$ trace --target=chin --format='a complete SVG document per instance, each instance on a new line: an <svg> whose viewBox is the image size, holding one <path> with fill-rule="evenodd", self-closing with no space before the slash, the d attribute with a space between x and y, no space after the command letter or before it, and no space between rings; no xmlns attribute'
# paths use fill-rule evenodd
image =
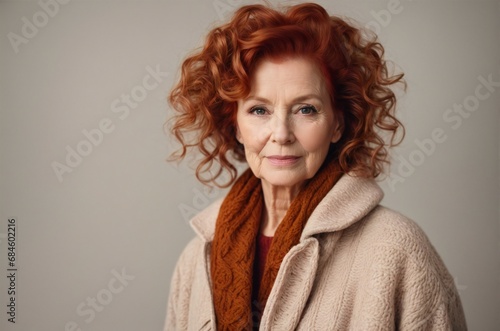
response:
<svg viewBox="0 0 500 331"><path fill-rule="evenodd" d="M274 170L273 173L268 175L260 176L261 180L265 181L273 186L280 187L290 187L299 186L303 184L307 180L307 176L303 175L294 174L287 171L278 171L277 174Z"/></svg>

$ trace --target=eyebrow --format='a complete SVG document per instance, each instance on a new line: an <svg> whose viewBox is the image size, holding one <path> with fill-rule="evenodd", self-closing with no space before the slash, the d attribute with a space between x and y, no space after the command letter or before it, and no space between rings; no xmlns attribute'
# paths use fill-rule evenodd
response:
<svg viewBox="0 0 500 331"><path fill-rule="evenodd" d="M307 100L315 99L321 102L322 102L322 98L319 95L315 94L307 94L305 95L299 96L295 98L291 101L292 105L294 103L298 103L303 102ZM269 104L270 103L272 103L267 99L263 97L251 95L242 101L246 102L251 101L251 100Z"/></svg>

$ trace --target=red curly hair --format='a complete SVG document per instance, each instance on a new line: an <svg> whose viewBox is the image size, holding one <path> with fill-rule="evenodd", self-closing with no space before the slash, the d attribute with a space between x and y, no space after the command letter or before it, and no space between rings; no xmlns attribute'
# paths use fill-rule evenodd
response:
<svg viewBox="0 0 500 331"><path fill-rule="evenodd" d="M197 148L203 156L197 165L196 171L197 179L206 184L211 182L220 187L226 187L232 184L237 176L237 170L231 160L245 161L243 146L236 139L235 117L237 109L237 100L249 95L252 71L263 58L278 58L286 56L299 56L309 58L321 69L330 91L333 108L342 125L342 138L334 145L342 170L364 177L376 177L382 172L384 163L388 162L387 147L399 144L404 136L404 126L394 115L397 98L389 86L399 82L404 83L402 73L390 76L384 56L384 49L375 37L367 38L366 32L349 24L341 18L329 15L324 8L316 4L308 3L292 6L283 12L261 5L251 5L240 8L228 23L210 31L202 48L184 60L179 81L170 93L169 102L177 114L172 118L173 124L170 130L182 146L178 152L172 154L172 159L183 159L190 148ZM226 169L230 172L230 178L225 184L216 182ZM382 136L384 130L389 136L389 141L385 142ZM403 129L400 138L396 138L398 129Z"/></svg>

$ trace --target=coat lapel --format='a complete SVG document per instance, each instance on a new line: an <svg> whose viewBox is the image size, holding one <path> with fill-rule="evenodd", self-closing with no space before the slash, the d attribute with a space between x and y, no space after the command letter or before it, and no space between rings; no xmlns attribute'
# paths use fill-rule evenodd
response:
<svg viewBox="0 0 500 331"><path fill-rule="evenodd" d="M372 179L352 177L345 173L315 209L306 224L301 237L302 240L321 233L328 233L342 230L362 219L378 205L384 196L383 192L376 182Z"/></svg>
<svg viewBox="0 0 500 331"><path fill-rule="evenodd" d="M314 282L319 258L319 242L314 238L308 238L292 248L284 258L281 265L262 316L260 330L294 330L298 324L300 320L301 313L305 306Z"/></svg>
<svg viewBox="0 0 500 331"><path fill-rule="evenodd" d="M204 244L203 251L198 257L196 265L196 273L194 277L197 281L193 283L192 295L189 308L190 314L189 330L195 331L206 330L216 330L215 319L215 314L212 295L210 275L210 254L211 244L214 236L215 224L222 199L219 199L197 215L190 221L192 227Z"/></svg>
<svg viewBox="0 0 500 331"><path fill-rule="evenodd" d="M203 247L203 253L196 265L195 279L199 280L193 283L192 294L189 309L190 313L189 314L189 330L197 331L204 330L216 330L215 321L215 316L212 298L209 268L210 265L208 252L211 245L210 243L206 243Z"/></svg>

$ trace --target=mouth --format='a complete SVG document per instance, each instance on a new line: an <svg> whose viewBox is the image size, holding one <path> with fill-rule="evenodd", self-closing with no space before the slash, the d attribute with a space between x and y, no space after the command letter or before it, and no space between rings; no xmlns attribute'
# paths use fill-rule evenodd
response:
<svg viewBox="0 0 500 331"><path fill-rule="evenodd" d="M300 158L299 156L287 155L284 156L280 155L272 155L266 157L269 162L273 165L280 166L286 166L295 164Z"/></svg>

